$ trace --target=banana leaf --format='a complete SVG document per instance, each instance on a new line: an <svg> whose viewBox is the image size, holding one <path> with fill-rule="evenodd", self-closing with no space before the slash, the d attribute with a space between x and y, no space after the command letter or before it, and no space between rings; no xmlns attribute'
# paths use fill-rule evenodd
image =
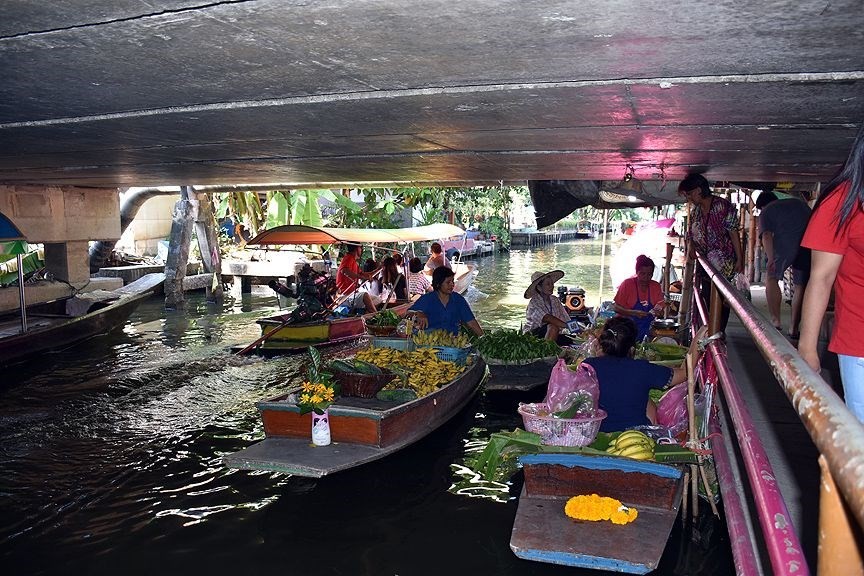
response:
<svg viewBox="0 0 864 576"><path fill-rule="evenodd" d="M45 263L39 257L38 251L35 250L25 255L22 259L22 272L25 277L43 268ZM8 261L10 265L7 267L9 271L0 273L0 286L6 286L17 281L18 277L17 266L14 255L9 255Z"/></svg>
<svg viewBox="0 0 864 576"><path fill-rule="evenodd" d="M601 431L590 445L582 447L543 445L539 435L517 428L510 432L499 432L491 434L490 439L486 447L469 466L485 480L494 481L501 470L511 470L510 462L517 456L525 454L550 453L573 453L592 454L608 456L605 450L621 432L605 433ZM697 463L697 457L694 452L677 444L667 445L658 444L655 448L655 462L674 464L679 463Z"/></svg>

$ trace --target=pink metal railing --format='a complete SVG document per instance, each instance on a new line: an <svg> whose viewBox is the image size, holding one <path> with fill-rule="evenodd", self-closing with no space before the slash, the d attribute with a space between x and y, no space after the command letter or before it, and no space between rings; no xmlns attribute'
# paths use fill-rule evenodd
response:
<svg viewBox="0 0 864 576"><path fill-rule="evenodd" d="M736 380L727 363L725 342L714 340L708 344L709 355L704 361L713 363L734 429L755 503L756 510L765 544L774 573L788 575L808 575L809 569L785 502L779 489L767 454L762 444ZM738 574L759 574L759 568L753 557L752 539L748 529L749 523L741 496L738 492L729 455L722 451L715 451L715 462L725 504L724 508L727 518L727 528ZM753 307L728 285L728 293L724 292L743 321L746 316L752 321L760 318ZM695 310L704 325L709 321L701 299L694 296ZM769 341L772 337L784 340L775 329L767 335L759 319L753 327ZM725 283L724 279L714 272L708 263L700 259L703 266L712 273L715 284ZM754 332L745 320L745 326Z"/></svg>

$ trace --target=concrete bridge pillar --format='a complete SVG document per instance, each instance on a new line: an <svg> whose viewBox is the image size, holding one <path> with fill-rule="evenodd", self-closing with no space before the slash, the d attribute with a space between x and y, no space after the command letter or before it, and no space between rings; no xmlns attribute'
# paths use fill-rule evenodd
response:
<svg viewBox="0 0 864 576"><path fill-rule="evenodd" d="M71 241L56 243L44 243L44 260L46 269L58 279L63 280L78 288L82 287L90 281L89 264L89 243L85 241Z"/></svg>

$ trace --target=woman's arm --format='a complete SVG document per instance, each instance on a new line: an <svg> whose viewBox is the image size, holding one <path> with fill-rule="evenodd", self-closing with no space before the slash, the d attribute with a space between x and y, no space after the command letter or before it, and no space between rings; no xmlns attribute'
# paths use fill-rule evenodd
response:
<svg viewBox="0 0 864 576"><path fill-rule="evenodd" d="M813 249L812 255L810 279L806 287L803 300L798 350L803 359L816 371L820 371L820 361L817 350L818 335L838 270L844 255L821 251Z"/></svg>
<svg viewBox="0 0 864 576"><path fill-rule="evenodd" d="M613 308L617 313L623 316L627 316L639 318L642 318L648 315L648 312L626 308L614 302Z"/></svg>
<svg viewBox="0 0 864 576"><path fill-rule="evenodd" d="M687 378L687 370L686 365L682 365L682 367L674 368L673 371L672 378L670 383L670 387L678 384L685 381Z"/></svg>
<svg viewBox="0 0 864 576"><path fill-rule="evenodd" d="M744 261L742 249L737 227L736 227L728 231L733 247L735 253L736 261L734 270L737 272L743 272L744 268Z"/></svg>
<svg viewBox="0 0 864 576"><path fill-rule="evenodd" d="M542 324L549 324L555 326L560 329L566 328L567 323L558 318L558 317L548 313L543 316L541 320Z"/></svg>
<svg viewBox="0 0 864 576"><path fill-rule="evenodd" d="M416 328L421 330L425 330L428 326L428 318L424 312L418 310L410 309L406 312L406 317L413 316Z"/></svg>
<svg viewBox="0 0 864 576"><path fill-rule="evenodd" d="M478 336L483 336L483 330L478 321L475 319L470 321L465 324L472 332Z"/></svg>

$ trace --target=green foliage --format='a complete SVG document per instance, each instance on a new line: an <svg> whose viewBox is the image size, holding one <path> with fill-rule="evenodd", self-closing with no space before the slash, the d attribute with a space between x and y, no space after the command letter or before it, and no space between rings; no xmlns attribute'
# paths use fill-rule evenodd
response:
<svg viewBox="0 0 864 576"><path fill-rule="evenodd" d="M25 277L30 274L39 270L44 267L44 263L39 257L39 252L35 249L25 254L22 258L22 272ZM21 246L27 247L25 242L18 241L9 243L0 243L0 263L4 263L11 260L14 261ZM8 272L4 272L0 273L0 286L5 286L17 282L18 278L17 265L13 265Z"/></svg>
<svg viewBox="0 0 864 576"><path fill-rule="evenodd" d="M280 190L268 192L266 206L266 223L265 228L267 229L286 224L289 220L291 211L289 199L290 192L281 191Z"/></svg>
<svg viewBox="0 0 864 576"><path fill-rule="evenodd" d="M604 440L608 446L608 439L600 439L598 433L598 440L586 447L556 446L542 444L540 436L516 427L512 432L501 432L493 433L485 449L474 461L467 464L487 481L501 480L502 471L509 474L516 470L513 463L519 455L543 453L565 453L604 454L605 446L601 447Z"/></svg>
<svg viewBox="0 0 864 576"><path fill-rule="evenodd" d="M367 320L366 323L375 326L396 326L401 322L402 318L397 314L391 310L387 309L377 313Z"/></svg>
<svg viewBox="0 0 864 576"><path fill-rule="evenodd" d="M523 333L514 329L500 329L486 332L474 341L478 351L483 357L509 361L515 361L535 359L558 355L561 351L561 347L554 341L539 338L529 333Z"/></svg>
<svg viewBox="0 0 864 576"><path fill-rule="evenodd" d="M479 223L478 229L488 236L495 235L500 243L506 246L510 244L511 236L509 229L508 222L503 218L496 215L492 215Z"/></svg>

